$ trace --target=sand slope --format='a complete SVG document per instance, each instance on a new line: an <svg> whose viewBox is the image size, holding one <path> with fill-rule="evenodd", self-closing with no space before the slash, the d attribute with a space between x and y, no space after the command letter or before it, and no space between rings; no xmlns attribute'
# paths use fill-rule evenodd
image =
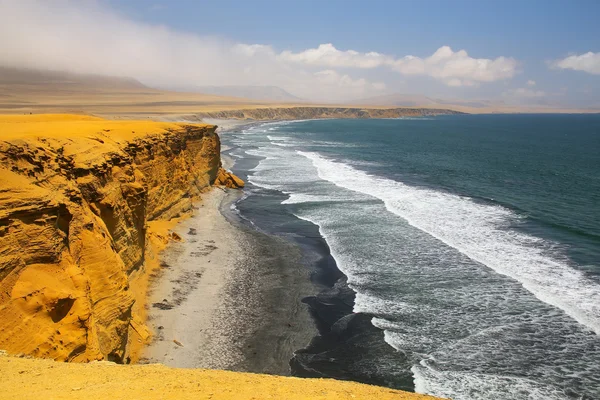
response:
<svg viewBox="0 0 600 400"><path fill-rule="evenodd" d="M188 369L175 369L156 364L150 365L123 366L105 362L86 364L69 364L37 359L25 359L0 356L0 371L2 371L2 389L0 393L0 399L6 400L45 399L124 399L129 400L142 398L146 400L159 399L197 400L202 399L288 399L370 399L419 400L436 399L433 397L350 382L325 379L306 379L210 370Z"/></svg>

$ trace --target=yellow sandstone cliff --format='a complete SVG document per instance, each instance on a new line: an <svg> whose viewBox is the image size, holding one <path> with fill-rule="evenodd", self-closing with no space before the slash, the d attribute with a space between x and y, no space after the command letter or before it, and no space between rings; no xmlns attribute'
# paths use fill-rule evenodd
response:
<svg viewBox="0 0 600 400"><path fill-rule="evenodd" d="M157 265L157 253L168 239L169 221L188 212L201 193L214 183L235 187L244 185L239 179L221 169L219 139L215 132L215 126L141 121L110 121L88 116L43 115L39 116L0 116L0 348L9 352L68 361L108 360L118 362L135 361L138 350L150 335L144 324L147 282Z"/></svg>

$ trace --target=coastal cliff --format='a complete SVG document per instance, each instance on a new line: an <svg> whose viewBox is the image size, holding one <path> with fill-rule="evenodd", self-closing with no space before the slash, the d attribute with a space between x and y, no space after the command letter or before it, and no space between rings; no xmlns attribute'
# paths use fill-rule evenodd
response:
<svg viewBox="0 0 600 400"><path fill-rule="evenodd" d="M342 107L327 107L307 106L305 107L281 107L253 108L233 110L227 110L197 113L196 116L200 118L231 119L268 120L322 119L332 118L368 119L385 118L418 117L436 115L464 114L460 112L446 109L412 108L364 108Z"/></svg>
<svg viewBox="0 0 600 400"><path fill-rule="evenodd" d="M172 238L168 232L173 220L191 210L193 201L199 198L202 192L214 183L235 187L244 183L221 168L219 139L212 125L165 123L141 121L109 121L87 115L0 116L0 321L0 348L12 354L20 353L63 361L109 360L121 363L135 361L137 351L151 336L144 324L146 291L150 277L158 268L157 252Z"/></svg>

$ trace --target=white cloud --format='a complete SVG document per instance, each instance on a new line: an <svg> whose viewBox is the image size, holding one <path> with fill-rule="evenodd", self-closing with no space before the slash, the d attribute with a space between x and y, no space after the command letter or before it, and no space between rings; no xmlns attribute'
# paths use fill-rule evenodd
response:
<svg viewBox="0 0 600 400"><path fill-rule="evenodd" d="M449 46L443 46L432 55L426 58L408 56L394 62L393 68L401 73L411 75L428 75L440 80L450 86L474 86L481 82L491 82L511 78L516 74L518 63L514 58L499 57L495 59L478 59L470 57L465 50L453 51Z"/></svg>
<svg viewBox="0 0 600 400"><path fill-rule="evenodd" d="M416 75L433 77L450 87L476 86L483 82L491 82L513 77L517 70L517 63L513 58L479 59L470 57L464 49L456 52L444 45L427 58L408 56L399 58L375 52L341 51L329 43L298 52L276 50L268 44L237 43L220 38L181 32L162 26L135 21L117 13L104 2L93 0L53 0L51 5L45 0L0 0L0 66L24 67L132 77L152 86L175 87L206 85L272 85L279 86L300 97L322 101L340 101L377 95L386 89L386 83L369 81L369 69L386 68L408 76Z"/></svg>
<svg viewBox="0 0 600 400"><path fill-rule="evenodd" d="M600 74L600 52L596 53L589 52L579 55L572 55L562 59L557 60L551 63L551 67L561 69L569 69L579 71L583 71L592 74Z"/></svg>
<svg viewBox="0 0 600 400"><path fill-rule="evenodd" d="M294 53L290 51L284 51L279 54L278 58L283 61L301 63L316 66L323 66L335 68L341 67L360 68L366 69L371 68L375 68L393 62L392 58L376 52L360 53L353 50L341 51L337 49L331 43L319 45L316 49L308 49L298 53Z"/></svg>
<svg viewBox="0 0 600 400"><path fill-rule="evenodd" d="M528 86L532 87L536 85L536 82L533 80L528 80L527 83Z"/></svg>
<svg viewBox="0 0 600 400"><path fill-rule="evenodd" d="M285 51L277 56L280 60L291 63L296 63L314 66L324 66L332 68L357 68L366 69L382 67L387 67L405 75L421 75L430 76L439 80L450 86L474 86L481 82L490 82L510 78L516 74L518 63L514 58L500 57L495 59L471 58L465 50L455 52L448 46L441 47L429 57L423 58L409 55L398 59L388 55L374 52L362 53L352 50L340 51L331 44L322 44L317 48L309 49L296 53Z"/></svg>

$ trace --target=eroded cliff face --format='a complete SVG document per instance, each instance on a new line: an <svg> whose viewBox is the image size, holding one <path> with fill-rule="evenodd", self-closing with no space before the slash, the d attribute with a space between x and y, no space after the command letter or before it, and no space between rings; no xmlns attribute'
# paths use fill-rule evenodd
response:
<svg viewBox="0 0 600 400"><path fill-rule="evenodd" d="M164 232L152 232L147 228L154 221L165 221L182 215L192 209L192 202L219 177L218 183L237 187L227 181L238 179L221 170L219 139L213 126L139 122L141 123L106 121L89 117L53 116L46 122L41 116L30 120L25 117L0 120L0 348L9 352L70 361L105 359L118 362L130 362L132 354L131 350L146 340L149 334L144 324L145 314L143 303L146 288L139 282L147 282L152 269L148 258L157 255L150 242L157 239L167 240Z"/></svg>

